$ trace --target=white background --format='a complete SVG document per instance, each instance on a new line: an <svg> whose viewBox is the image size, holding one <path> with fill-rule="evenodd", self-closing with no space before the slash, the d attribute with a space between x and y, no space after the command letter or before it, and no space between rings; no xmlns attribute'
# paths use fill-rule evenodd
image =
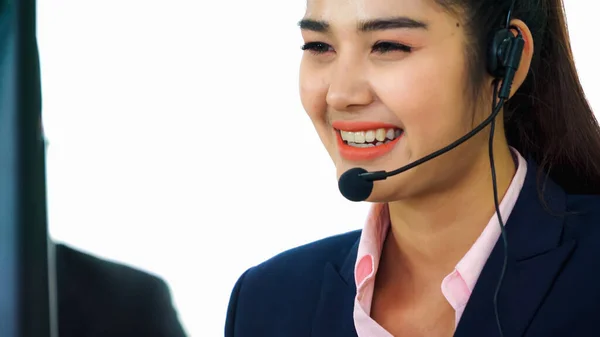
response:
<svg viewBox="0 0 600 337"><path fill-rule="evenodd" d="M160 275L169 283L183 325L191 336L222 336L226 308L232 286L242 271L281 251L322 237L362 227L368 205L346 202L337 191L334 169L299 101L297 83L302 41L296 24L304 12L304 0L221 1L89 0L38 0L38 33L42 67L44 121L49 144L47 161L50 229L52 237L76 248ZM582 82L595 111L600 110L600 75L595 48L596 34L588 30L598 7L595 2L567 0L571 38Z"/></svg>

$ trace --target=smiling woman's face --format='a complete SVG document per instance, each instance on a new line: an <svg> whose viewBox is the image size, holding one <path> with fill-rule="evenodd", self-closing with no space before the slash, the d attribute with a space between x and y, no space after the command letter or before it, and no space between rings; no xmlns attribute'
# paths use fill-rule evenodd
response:
<svg viewBox="0 0 600 337"><path fill-rule="evenodd" d="M431 0L308 0L306 14L300 24L305 46L300 72L300 89L302 103L337 168L338 177L349 168L360 167L370 171L392 170L410 163L449 144L469 131L490 112L477 109L467 90L466 36L458 18L438 6ZM487 138L483 133L454 150L427 163L375 185L370 201L393 201L442 188L468 171L486 155Z"/></svg>

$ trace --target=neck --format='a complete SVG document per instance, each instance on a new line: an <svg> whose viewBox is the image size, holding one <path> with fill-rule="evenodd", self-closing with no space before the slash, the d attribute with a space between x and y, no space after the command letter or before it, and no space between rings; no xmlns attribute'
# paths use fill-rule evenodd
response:
<svg viewBox="0 0 600 337"><path fill-rule="evenodd" d="M387 261L382 262L401 267L383 269L394 270L404 279L409 278L417 285L440 280L454 269L459 260L463 257L479 236L495 212L492 181L488 155L486 150L467 173L463 174L461 179L450 188L416 199L398 201L389 204L391 225L390 232L385 242L383 255ZM516 171L513 159L509 148L494 150L494 154L499 202L503 198ZM394 279L394 275L387 275Z"/></svg>

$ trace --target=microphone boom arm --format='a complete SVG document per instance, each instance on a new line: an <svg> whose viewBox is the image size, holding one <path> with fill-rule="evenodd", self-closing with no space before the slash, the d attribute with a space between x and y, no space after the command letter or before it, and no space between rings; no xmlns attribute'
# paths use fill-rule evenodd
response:
<svg viewBox="0 0 600 337"><path fill-rule="evenodd" d="M468 133L445 147L402 167L390 172L382 171L367 172L359 174L360 177L368 181L375 181L384 180L389 177L404 172L435 158L451 150L471 138L492 122L497 116L504 104L505 100L503 97L495 107L491 115L480 124Z"/></svg>

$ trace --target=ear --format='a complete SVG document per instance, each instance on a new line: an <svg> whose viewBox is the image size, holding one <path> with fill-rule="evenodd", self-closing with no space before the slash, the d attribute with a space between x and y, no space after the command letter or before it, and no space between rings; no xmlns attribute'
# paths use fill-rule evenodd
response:
<svg viewBox="0 0 600 337"><path fill-rule="evenodd" d="M523 83L527 77L530 69L532 59L534 52L534 46L532 34L530 30L526 24L522 20L514 19L510 21L510 26L515 28L519 30L524 40L524 46L519 65L519 67L515 75L510 94L511 98ZM516 37L517 32L511 29Z"/></svg>

